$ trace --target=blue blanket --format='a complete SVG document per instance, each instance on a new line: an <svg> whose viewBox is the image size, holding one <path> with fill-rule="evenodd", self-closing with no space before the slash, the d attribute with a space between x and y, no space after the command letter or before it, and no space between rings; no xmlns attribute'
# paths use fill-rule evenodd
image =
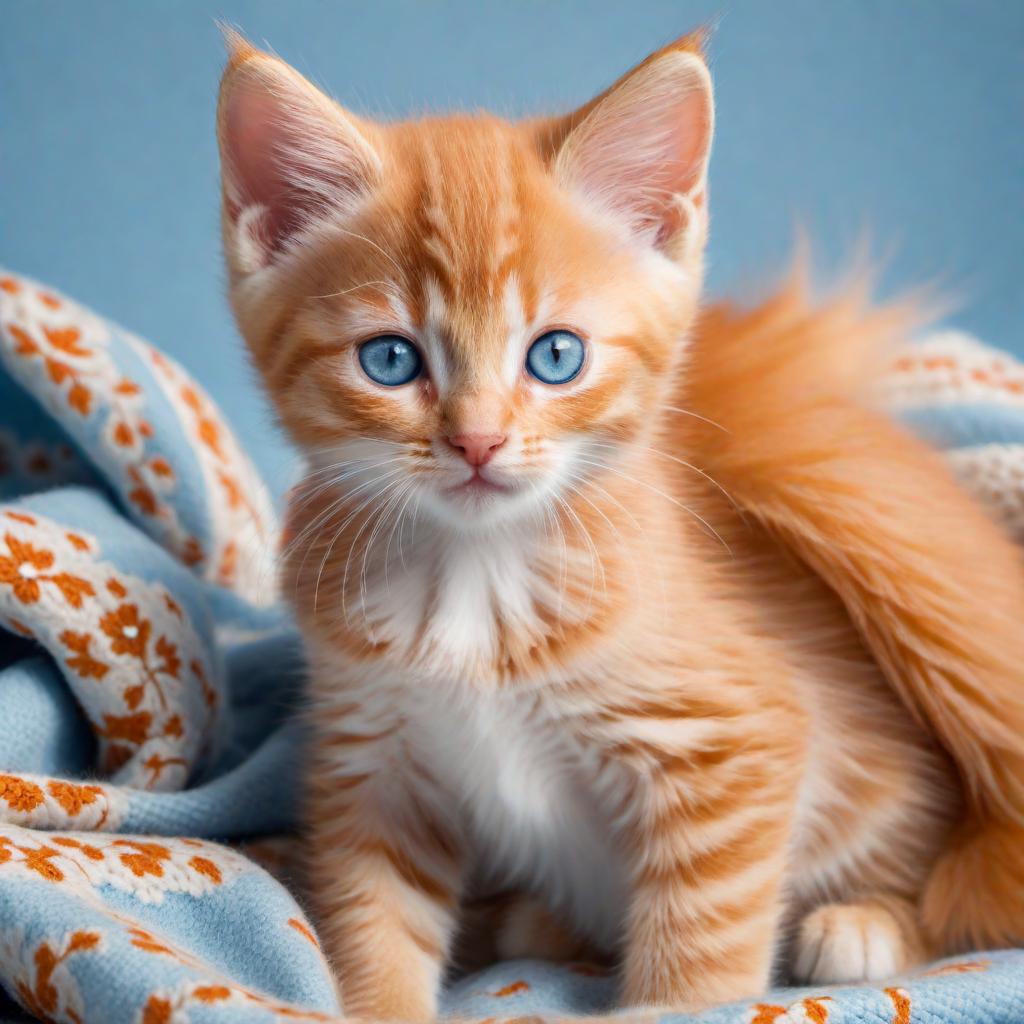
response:
<svg viewBox="0 0 1024 1024"><path fill-rule="evenodd" d="M150 345L35 282L0 271L0 769L0 985L32 1017L76 1024L168 1024L334 1020L342 1011L313 928L288 888L288 843L265 839L294 827L299 796L301 650L293 627L276 602L273 562L279 530L267 490L214 404L178 365ZM964 336L945 333L905 352L883 384L885 400L949 451L957 472L1010 528L1024 536L1024 367ZM966 956L878 986L777 992L761 1001L710 1010L701 1020L750 1024L860 1021L1017 1024L1024 1019L1024 952ZM615 979L588 965L508 963L455 983L445 997L445 1012L461 1017L517 1018L607 1013L615 1003Z"/></svg>

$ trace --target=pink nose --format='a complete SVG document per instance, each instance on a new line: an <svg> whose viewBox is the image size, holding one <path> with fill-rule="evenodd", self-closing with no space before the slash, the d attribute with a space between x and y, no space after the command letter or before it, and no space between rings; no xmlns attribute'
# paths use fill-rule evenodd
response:
<svg viewBox="0 0 1024 1024"><path fill-rule="evenodd" d="M458 450L469 465L476 467L486 464L504 443L507 435L499 433L467 433L447 437L448 443L454 448Z"/></svg>

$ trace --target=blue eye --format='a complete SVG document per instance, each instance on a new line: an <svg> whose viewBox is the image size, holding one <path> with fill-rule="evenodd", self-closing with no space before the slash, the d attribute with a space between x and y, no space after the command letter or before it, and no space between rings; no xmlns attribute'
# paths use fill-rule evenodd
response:
<svg viewBox="0 0 1024 1024"><path fill-rule="evenodd" d="M576 377L583 366L585 355L585 349L582 340L571 332L563 330L554 330L543 335L531 345L526 358L526 368L536 379L548 384L564 384Z"/></svg>
<svg viewBox="0 0 1024 1024"><path fill-rule="evenodd" d="M372 380L384 386L395 387L407 384L420 375L423 365L422 357L414 345L402 337L395 335L383 335L363 343L358 350L358 357L363 370Z"/></svg>

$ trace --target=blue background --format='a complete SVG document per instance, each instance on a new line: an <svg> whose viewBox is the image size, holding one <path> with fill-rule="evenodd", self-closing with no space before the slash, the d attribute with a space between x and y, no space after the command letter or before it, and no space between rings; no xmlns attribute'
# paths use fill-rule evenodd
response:
<svg viewBox="0 0 1024 1024"><path fill-rule="evenodd" d="M217 221L218 189L213 113L223 51L213 18L224 18L284 57L345 103L360 111L395 116L440 108L487 106L509 114L567 108L587 98L651 50L703 21L718 25L711 48L720 111L712 176L711 291L753 293L785 267L798 225L805 227L826 267L841 268L866 237L883 265L884 290L937 282L960 303L951 319L991 342L1024 354L1024 2L1020 0L725 0L588 0L330 2L326 0L140 0L4 2L0 11L0 262L49 282L172 352L219 398L275 485L289 480L291 460L255 384L224 301Z"/></svg>

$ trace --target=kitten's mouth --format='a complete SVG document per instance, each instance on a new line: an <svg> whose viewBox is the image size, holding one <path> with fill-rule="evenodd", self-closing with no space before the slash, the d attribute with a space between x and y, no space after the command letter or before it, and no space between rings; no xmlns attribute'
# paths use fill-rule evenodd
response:
<svg viewBox="0 0 1024 1024"><path fill-rule="evenodd" d="M480 497L510 492L513 488L484 476L478 467L468 480L449 488L449 493L465 495L481 496Z"/></svg>

